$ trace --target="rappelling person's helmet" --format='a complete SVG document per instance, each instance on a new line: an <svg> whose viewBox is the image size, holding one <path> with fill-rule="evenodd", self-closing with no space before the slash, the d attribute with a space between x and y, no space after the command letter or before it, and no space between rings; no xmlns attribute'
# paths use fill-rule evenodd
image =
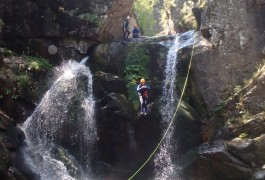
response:
<svg viewBox="0 0 265 180"><path fill-rule="evenodd" d="M141 84L145 84L145 79L143 77L140 81Z"/></svg>

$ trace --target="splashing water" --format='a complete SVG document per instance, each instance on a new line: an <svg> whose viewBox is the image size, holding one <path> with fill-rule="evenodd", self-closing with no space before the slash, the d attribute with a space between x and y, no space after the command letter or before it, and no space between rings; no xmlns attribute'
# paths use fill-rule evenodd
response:
<svg viewBox="0 0 265 180"><path fill-rule="evenodd" d="M97 138L95 122L94 121L94 103L92 95L92 75L89 69L84 65L88 58L84 58L81 63L70 61L61 67L62 75L57 79L46 93L43 98L30 117L25 122L22 127L23 130L26 136L27 145L24 149L24 157L26 162L33 171L39 174L40 178L44 180L61 180L84 179L88 179L91 172L89 172L92 152L92 149Z"/></svg>
<svg viewBox="0 0 265 180"><path fill-rule="evenodd" d="M177 74L176 67L178 60L177 53L179 49L195 44L194 37L194 31L188 31L188 32L181 34L176 35L175 41L171 48L169 49L167 57L167 62L165 72L165 77L163 89L163 97L162 101L164 106L161 108L161 112L163 119L162 125L165 132L169 124L172 120L176 106L177 95L176 90L176 76ZM155 179L162 179L160 180L169 179L174 179L179 178L177 172L178 172L174 162L173 161L173 155L177 155L177 150L176 146L177 142L173 136L173 132L174 128L171 127L168 132L165 138L160 147L160 151L156 154L154 162L155 164Z"/></svg>

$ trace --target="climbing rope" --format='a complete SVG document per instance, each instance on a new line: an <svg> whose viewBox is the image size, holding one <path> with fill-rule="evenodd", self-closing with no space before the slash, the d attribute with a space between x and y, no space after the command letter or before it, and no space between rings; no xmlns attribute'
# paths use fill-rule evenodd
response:
<svg viewBox="0 0 265 180"><path fill-rule="evenodd" d="M194 46L195 42L194 41L192 48L191 56L189 65L187 74L182 92L174 114L172 118L171 117L171 122L169 124L163 136L156 147L147 159L142 165L128 180L130 180L134 178L143 168L150 160L154 155L155 153L161 145L163 140L164 140L166 136L174 121L174 119L178 110L180 106L180 103L182 99L186 88L189 75L191 67L193 56L194 50Z"/></svg>

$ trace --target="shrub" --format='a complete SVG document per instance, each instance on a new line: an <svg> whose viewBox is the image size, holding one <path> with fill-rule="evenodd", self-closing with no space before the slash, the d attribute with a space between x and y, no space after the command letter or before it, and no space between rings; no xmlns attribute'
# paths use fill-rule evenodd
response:
<svg viewBox="0 0 265 180"><path fill-rule="evenodd" d="M124 75L127 83L128 93L129 95L128 99L133 105L135 109L139 106L139 102L138 97L136 90L137 82L142 78L147 78L148 76L148 69L149 61L150 59L149 54L146 48L142 46L133 46L129 54L126 58L125 63Z"/></svg>
<svg viewBox="0 0 265 180"><path fill-rule="evenodd" d="M153 14L153 10L154 10L153 6L157 3L158 0L137 0L134 4L134 11L135 11L137 15L137 19L139 23L141 28L142 28L145 33L145 35L152 36L155 34L154 28L155 24L157 24L158 23Z"/></svg>
<svg viewBox="0 0 265 180"><path fill-rule="evenodd" d="M0 33L2 29L4 25L4 24L3 20L0 18Z"/></svg>
<svg viewBox="0 0 265 180"><path fill-rule="evenodd" d="M244 139L245 139L249 136L248 135L247 133L241 133L239 136L239 138Z"/></svg>
<svg viewBox="0 0 265 180"><path fill-rule="evenodd" d="M5 48L2 48L1 46L0 50L2 54L6 57L9 57L15 55L15 53L9 49Z"/></svg>
<svg viewBox="0 0 265 180"><path fill-rule="evenodd" d="M100 26L101 22L101 18L97 15L95 14L85 13L87 14L82 14L78 16L79 18L86 21L96 25L96 26Z"/></svg>
<svg viewBox="0 0 265 180"><path fill-rule="evenodd" d="M41 58L38 57L26 56L24 54L23 59L25 60L28 67L28 70L33 71L43 71L48 70L52 68L52 66L48 61L48 60Z"/></svg>
<svg viewBox="0 0 265 180"><path fill-rule="evenodd" d="M217 106L212 109L212 112L215 113L219 112L220 111L228 104L229 100L229 99L225 101L223 101L223 100L219 102Z"/></svg>
<svg viewBox="0 0 265 180"><path fill-rule="evenodd" d="M31 80L29 76L25 74L26 75L20 75L16 77L17 87L19 92L21 92L28 86L29 86Z"/></svg>

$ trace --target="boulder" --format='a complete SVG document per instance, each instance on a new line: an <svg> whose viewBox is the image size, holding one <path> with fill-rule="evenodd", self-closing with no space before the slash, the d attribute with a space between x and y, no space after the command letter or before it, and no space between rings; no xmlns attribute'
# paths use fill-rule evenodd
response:
<svg viewBox="0 0 265 180"><path fill-rule="evenodd" d="M202 11L203 11L201 7L193 7L192 10L192 12L196 20L197 24L197 29L195 30L200 30L201 28L200 29L201 25L201 15Z"/></svg>
<svg viewBox="0 0 265 180"><path fill-rule="evenodd" d="M8 175L10 179L26 180L27 180L27 177L26 177L17 169L13 167L9 167L8 171Z"/></svg>
<svg viewBox="0 0 265 180"><path fill-rule="evenodd" d="M248 138L254 138L259 136L264 133L265 129L265 120L264 115L265 113L262 112L262 113L257 114L242 122L243 123L237 122L228 124L227 127L227 133L231 135L232 137L236 137L240 136L240 134L244 133L248 135ZM240 121L239 119L238 121Z"/></svg>
<svg viewBox="0 0 265 180"><path fill-rule="evenodd" d="M264 180L265 178L265 170L261 170L256 172L255 173L253 179L256 180Z"/></svg>
<svg viewBox="0 0 265 180"><path fill-rule="evenodd" d="M112 43L106 43L98 45L94 50L93 49L92 55L90 58L91 63L96 64L97 67L96 68L107 73L111 73L119 75L123 75L124 64L124 60L126 52L126 49L124 48L124 44L123 44L119 42L114 42Z"/></svg>
<svg viewBox="0 0 265 180"><path fill-rule="evenodd" d="M12 118L17 122L21 122L25 120L29 115L31 110L26 110L26 108L30 109L34 106L32 102L32 99L34 99L33 95L33 91L29 88L30 80L27 81L29 82L23 82L25 83L29 83L23 86L24 87L17 85L20 83L18 79L22 73L26 71L25 68L25 62L21 59L23 58L15 56L13 57L5 58L3 62L3 66L0 66L0 85L1 83L0 92L0 109L1 109L6 112L6 114Z"/></svg>
<svg viewBox="0 0 265 180"><path fill-rule="evenodd" d="M3 12L4 16L4 22L5 26L1 32L8 47L16 51L25 52L36 55L55 60L59 60L59 58L72 58L71 54L86 53L89 48L99 42L113 41L123 39L122 25L123 19L129 15L133 15L132 9L133 5L133 1L128 0L86 1L77 0L71 1L66 1L62 2L58 0L54 1L32 1L24 0L17 4L16 1L10 0L0 5L0 12ZM47 53L47 46L41 46L42 44L55 45L59 49L58 53L53 54ZM75 48L65 46L65 41L69 40L71 39L78 44ZM34 41L41 41L45 43L37 43L39 46L34 46Z"/></svg>
<svg viewBox="0 0 265 180"><path fill-rule="evenodd" d="M168 44L172 43L173 38L169 36L167 37L163 37L151 39L145 39L137 41L127 42L123 42L104 43L97 46L93 51L90 58L91 66L98 70L104 71L104 72L116 74L122 77L124 74L124 69L128 65L140 65L146 68L146 72L153 71L152 76L156 77L158 80L162 80L164 68L166 60L165 58L167 54L169 46Z"/></svg>
<svg viewBox="0 0 265 180"><path fill-rule="evenodd" d="M201 33L203 37L208 39L209 38L212 36L209 28L204 27L200 29Z"/></svg>
<svg viewBox="0 0 265 180"><path fill-rule="evenodd" d="M236 157L244 162L250 166L254 168L258 168L262 167L265 163L265 157L264 159L265 152L264 154L265 147L264 149L265 143L265 135L263 135L259 137L254 139L246 139L236 138L228 142L227 141L226 147L227 151L228 151Z"/></svg>
<svg viewBox="0 0 265 180"><path fill-rule="evenodd" d="M263 22L265 11L264 5L255 6L255 1L248 2L246 1L234 1L228 4L217 0L212 1L205 1L202 13L202 23L203 27L211 28L211 36L209 39L212 43L215 49L210 49L194 56L193 61L192 68L196 83L209 109L210 110L217 106L219 102L228 98L232 94L235 87L237 85L243 84L245 79L250 79L256 70L256 65L262 63L262 60L260 51L264 46L264 41L260 38L264 31L265 26ZM263 107L264 101L261 100L254 106ZM206 37L210 36L206 28ZM261 92L259 89L257 93ZM264 93L260 96L263 97Z"/></svg>
<svg viewBox="0 0 265 180"><path fill-rule="evenodd" d="M256 77L257 80L256 81L252 83L250 90L245 94L243 98L243 102L245 106L251 113L255 114L265 110L265 96L264 92L265 84L265 68L264 68L262 69L261 70L259 76Z"/></svg>
<svg viewBox="0 0 265 180"><path fill-rule="evenodd" d="M93 83L93 89L94 95L98 98L103 98L104 95L110 93L122 93L126 92L126 85L124 80L123 80L119 77L111 74L102 72L103 71L97 71L93 77L94 78Z"/></svg>
<svg viewBox="0 0 265 180"><path fill-rule="evenodd" d="M135 156L135 164L139 164L136 166L140 166L143 161L150 155L157 145L160 140L162 131L162 127L161 122L162 118L160 112L160 108L159 103L155 102L156 103L152 103L148 104L148 114L146 115L140 115L140 109L137 113L137 117L134 121L133 124L135 135L135 139L137 147L137 150L134 156ZM153 166L153 161L151 161L147 167Z"/></svg>
<svg viewBox="0 0 265 180"><path fill-rule="evenodd" d="M265 4L265 0L255 0L256 4L259 5L264 5Z"/></svg>
<svg viewBox="0 0 265 180"><path fill-rule="evenodd" d="M1 139L0 142L0 175L3 179L7 178L7 172L9 165L10 161L9 160L9 152L2 143Z"/></svg>
<svg viewBox="0 0 265 180"><path fill-rule="evenodd" d="M230 141L226 144L226 148L229 152L235 156L236 156L244 162L248 164L250 166L255 167L258 165L260 166L262 161L257 164L256 160L257 154L255 154L256 151L254 141L251 139L242 140L241 138L236 138Z"/></svg>
<svg viewBox="0 0 265 180"><path fill-rule="evenodd" d="M186 154L181 162L183 162L182 167L183 165L183 176L188 179L205 180L209 180L216 179L214 180L233 179L238 179L247 180L252 177L252 170L250 166L249 166L239 159L238 159L226 151L224 147L224 142L220 141L213 141L215 142L206 143L200 146L196 151L192 153L190 152Z"/></svg>
<svg viewBox="0 0 265 180"><path fill-rule="evenodd" d="M133 117L131 108L126 98L123 94L114 93L110 93L103 97L97 105L97 125L99 142L98 146L98 150L100 161L104 161L112 164L119 163L123 163L129 159L130 155L130 144L133 143L131 138L129 132L132 131L131 126L132 119Z"/></svg>

